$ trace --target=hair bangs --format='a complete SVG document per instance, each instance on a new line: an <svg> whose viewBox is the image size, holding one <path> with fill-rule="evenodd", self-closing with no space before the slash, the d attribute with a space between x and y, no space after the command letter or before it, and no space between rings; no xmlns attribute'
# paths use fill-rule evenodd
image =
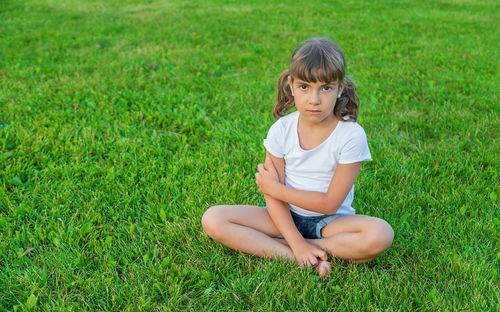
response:
<svg viewBox="0 0 500 312"><path fill-rule="evenodd" d="M292 77L308 82L326 82L326 83L342 81L344 77L343 64L339 64L338 60L327 53L319 47L312 47L306 51L300 51L293 57L293 61L291 62L290 73Z"/></svg>

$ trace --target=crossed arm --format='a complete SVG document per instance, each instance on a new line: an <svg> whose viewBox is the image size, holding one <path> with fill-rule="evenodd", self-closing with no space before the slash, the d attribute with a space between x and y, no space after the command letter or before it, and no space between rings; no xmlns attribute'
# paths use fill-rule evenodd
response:
<svg viewBox="0 0 500 312"><path fill-rule="evenodd" d="M258 167L259 172L255 174L257 184L259 185L259 191L263 193L265 198L267 207L272 220L291 248L299 264L305 266L316 266L318 263L318 259L326 261L327 257L325 252L317 247L312 245L306 241L298 231L294 223L286 203L290 203L308 210L314 211L326 214L334 214L338 209L344 200L351 188L359 172L361 166L361 162L347 165L338 165L335 173L330 183L327 193L297 190L284 185L284 176L285 163L284 159L275 157L268 152L266 158L265 165L260 164Z"/></svg>
<svg viewBox="0 0 500 312"><path fill-rule="evenodd" d="M284 159L278 158L267 152L265 165L260 164L258 167L259 171L256 175L256 182L259 186L259 191L274 198L300 207L315 212L326 214L335 214L338 209L345 199L356 179L361 168L361 162L349 164L339 164L336 169L326 193L297 190L284 185L284 168L285 164Z"/></svg>

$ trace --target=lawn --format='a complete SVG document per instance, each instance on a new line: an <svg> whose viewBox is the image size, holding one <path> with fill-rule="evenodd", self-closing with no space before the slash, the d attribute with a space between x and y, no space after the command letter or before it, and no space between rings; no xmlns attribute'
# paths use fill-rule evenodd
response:
<svg viewBox="0 0 500 312"><path fill-rule="evenodd" d="M500 4L496 1L451 0L391 1L117 1L0 1L0 310L80 311L85 310L169 310L342 311L377 310L402 311L491 311L500 309L499 268L499 114ZM264 161L265 149L261 143L274 119L271 114L279 74L287 67L292 50L302 41L313 36L329 36L343 48L348 64L347 72L357 84L360 100L359 123L364 127L374 161L365 163L356 183L354 207L361 213L386 219L396 231L393 246L370 264L350 265L334 259L332 277L327 281L295 266L238 253L212 241L202 230L200 219L207 207L218 204L265 204L253 180L257 164Z"/></svg>

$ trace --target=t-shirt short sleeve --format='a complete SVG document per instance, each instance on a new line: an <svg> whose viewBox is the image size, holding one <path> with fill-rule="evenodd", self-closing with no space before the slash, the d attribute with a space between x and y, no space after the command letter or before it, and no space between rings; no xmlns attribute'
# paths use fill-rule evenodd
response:
<svg viewBox="0 0 500 312"><path fill-rule="evenodd" d="M266 139L264 139L263 143L268 152L274 156L280 158L284 158L284 141L283 126L281 120L278 120L271 126L268 132Z"/></svg>
<svg viewBox="0 0 500 312"><path fill-rule="evenodd" d="M358 125L353 129L349 129L352 131L349 131L346 139L340 151L339 164L346 164L358 162L363 161L370 161L372 160L370 151L368 146L366 134L363 128Z"/></svg>

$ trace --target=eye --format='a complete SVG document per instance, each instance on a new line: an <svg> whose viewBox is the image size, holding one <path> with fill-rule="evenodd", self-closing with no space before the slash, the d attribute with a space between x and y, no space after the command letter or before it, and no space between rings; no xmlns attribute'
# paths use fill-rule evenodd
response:
<svg viewBox="0 0 500 312"><path fill-rule="evenodd" d="M307 90L308 86L304 84L301 84L297 87L301 90Z"/></svg>
<svg viewBox="0 0 500 312"><path fill-rule="evenodd" d="M323 86L322 91L326 91L328 92L333 90L332 86L328 85L324 85L326 86Z"/></svg>

